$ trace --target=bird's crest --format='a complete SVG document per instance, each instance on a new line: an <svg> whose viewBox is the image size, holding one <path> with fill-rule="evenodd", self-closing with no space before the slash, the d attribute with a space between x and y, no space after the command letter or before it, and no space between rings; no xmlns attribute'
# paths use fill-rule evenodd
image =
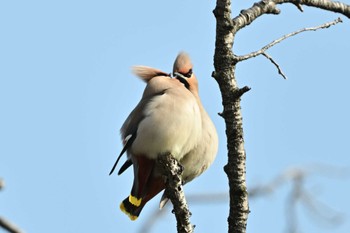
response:
<svg viewBox="0 0 350 233"><path fill-rule="evenodd" d="M170 74L168 74L158 69L146 66L142 66L140 65L138 66L134 66L132 67L132 71L136 76L140 77L143 81L147 82L151 80L153 78L157 76L170 76Z"/></svg>
<svg viewBox="0 0 350 233"><path fill-rule="evenodd" d="M179 72L177 73L187 74L191 69L192 71L193 65L189 56L186 52L180 52L176 58L176 59L173 66L173 72Z"/></svg>

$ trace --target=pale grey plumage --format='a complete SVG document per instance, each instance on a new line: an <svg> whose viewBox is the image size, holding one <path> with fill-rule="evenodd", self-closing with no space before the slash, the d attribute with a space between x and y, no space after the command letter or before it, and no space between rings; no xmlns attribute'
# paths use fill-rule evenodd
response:
<svg viewBox="0 0 350 233"><path fill-rule="evenodd" d="M182 52L178 56L174 63L173 73L179 73L186 76L191 76L187 78L189 85L189 89L196 99L201 112L202 132L201 137L199 140L198 146L193 148L180 162L185 168L183 176L183 179L185 183L190 181L202 173L211 165L215 158L218 148L218 138L216 130L214 125L206 111L203 106L200 99L198 91L198 82L194 73L193 72L193 66L190 58L187 53Z"/></svg>
<svg viewBox="0 0 350 233"><path fill-rule="evenodd" d="M200 109L195 98L178 80L165 76L157 76L148 80L148 82L141 100L134 110L131 113L123 125L121 131L123 140L129 135L135 134L137 135L129 149L130 154L141 154L151 159L155 159L159 155L163 153L170 152L175 158L180 160L184 155L197 145L201 134L201 124ZM139 72L141 67L137 67Z"/></svg>

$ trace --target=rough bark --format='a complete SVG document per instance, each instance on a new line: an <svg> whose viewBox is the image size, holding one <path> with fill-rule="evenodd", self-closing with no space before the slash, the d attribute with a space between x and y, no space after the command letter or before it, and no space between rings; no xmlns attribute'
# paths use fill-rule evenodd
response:
<svg viewBox="0 0 350 233"><path fill-rule="evenodd" d="M224 169L229 178L230 202L230 210L228 219L229 227L229 232L245 232L249 210L248 201L248 197L246 185L246 155L244 147L242 119L240 104L240 98L243 93L249 90L248 86L240 89L237 84L235 77L235 67L236 63L232 49L234 39L233 26L231 18L231 5L229 0L218 0L214 13L217 22L216 27L216 42L214 60L215 71L212 73L219 85L222 96L223 111L220 115L224 118L226 126L227 145L228 153L228 162Z"/></svg>
<svg viewBox="0 0 350 233"><path fill-rule="evenodd" d="M215 70L212 75L218 82L222 97L223 111L219 115L224 118L226 126L227 145L228 153L228 162L225 166L224 169L228 177L229 188L230 206L228 221L228 232L246 232L247 221L249 212L248 195L246 184L246 153L244 147L243 127L240 100L241 96L251 89L247 86L240 88L237 83L235 75L235 69L238 62L260 55L266 56L278 69L280 74L285 77L279 66L265 51L277 43L269 44L267 48L264 48L260 51L243 56L238 56L234 54L233 49L235 35L241 29L250 24L259 17L265 14L280 14L277 4L291 3L295 5L299 10L303 11L302 5L305 5L342 14L350 18L350 6L339 2L334 2L326 0L265 0L255 3L251 8L244 10L236 17L232 19L231 12L231 0L217 0L216 7L213 12L216 18L216 39L214 59L214 66ZM174 212L176 216L178 232L193 232L193 227L189 221L190 215L182 188L181 183L181 175L182 171L181 166L171 155L161 156L159 163L163 163L164 174L167 178L166 194L171 200L174 206Z"/></svg>
<svg viewBox="0 0 350 233"><path fill-rule="evenodd" d="M286 3L290 3L295 5L301 11L303 11L302 4L310 7L314 7L333 12L342 14L350 19L350 6L346 4L339 2L335 2L327 0L264 0L259 2L254 3L253 6L246 10L242 10L240 14L236 17L232 19L234 27L233 29L234 33L238 32L242 28L250 24L259 17L265 14L279 14L280 10L277 7L277 5Z"/></svg>
<svg viewBox="0 0 350 233"><path fill-rule="evenodd" d="M222 97L223 111L220 115L224 118L226 126L227 145L228 153L228 162L224 169L228 177L230 202L230 206L228 221L229 228L227 232L246 232L246 228L249 210L247 189L246 184L246 155L244 147L243 129L240 102L240 97L251 88L247 87L239 88L236 81L235 72L236 65L241 61L246 60L235 55L233 49L234 41L236 33L244 27L250 24L259 17L265 14L279 14L280 10L275 6L279 4L292 3L302 12L302 5L305 5L343 14L350 19L350 6L339 2L334 2L327 0L265 0L255 3L251 8L244 10L236 17L232 19L231 12L231 0L217 0L216 7L213 12L216 18L216 38L214 60L214 66L215 70L212 75L218 82ZM266 54L263 50L260 55Z"/></svg>
<svg viewBox="0 0 350 233"><path fill-rule="evenodd" d="M177 223L177 233L193 233L193 225L191 225L190 220L191 213L189 211L182 185L182 181L181 177L183 170L182 165L174 158L173 158L171 154L166 154L162 156L159 156L158 161L162 168L164 176L166 177L166 187L165 194L171 201L174 207L173 212L175 214Z"/></svg>

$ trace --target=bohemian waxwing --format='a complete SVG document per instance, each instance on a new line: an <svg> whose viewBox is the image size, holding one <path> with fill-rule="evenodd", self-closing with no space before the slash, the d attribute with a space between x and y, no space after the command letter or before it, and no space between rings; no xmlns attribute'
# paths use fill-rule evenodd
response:
<svg viewBox="0 0 350 233"><path fill-rule="evenodd" d="M184 84L192 93L196 99L201 112L202 132L201 138L199 142L199 146L194 148L179 161L185 167L182 177L183 183L185 184L189 182L201 174L211 165L215 158L217 153L218 147L218 138L216 130L214 125L209 116L205 110L200 100L198 89L198 82L193 72L193 66L191 62L190 58L187 53L181 52L177 57L174 63L173 69L173 73L174 77L183 80L187 80L187 85L185 82ZM164 206L168 200L164 191L160 204L160 209Z"/></svg>
<svg viewBox="0 0 350 233"><path fill-rule="evenodd" d="M111 175L125 150L127 154L127 159L118 172L119 175L132 165L134 170L134 180L131 193L120 205L121 210L129 216L131 220L136 220L142 209L147 202L165 188L165 180L157 163L157 157L169 153L182 164L184 168L182 180L185 184L198 176L210 166L216 156L218 145L218 139L215 127L201 104L198 92L198 84L195 76L192 71L192 64L189 57L186 53L180 53L175 60L173 71L174 79L169 74L153 68L144 66L137 66L133 68L134 73L147 83L141 100L125 121L121 129L121 134L124 146L110 173ZM165 205L167 197L163 195L161 206Z"/></svg>

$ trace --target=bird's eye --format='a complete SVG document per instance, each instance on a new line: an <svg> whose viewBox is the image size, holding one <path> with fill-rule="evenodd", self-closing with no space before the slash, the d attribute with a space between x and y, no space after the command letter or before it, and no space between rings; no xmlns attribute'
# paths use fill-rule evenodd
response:
<svg viewBox="0 0 350 233"><path fill-rule="evenodd" d="M193 73L192 69L190 69L188 73L184 74L185 77L190 78L191 77Z"/></svg>

